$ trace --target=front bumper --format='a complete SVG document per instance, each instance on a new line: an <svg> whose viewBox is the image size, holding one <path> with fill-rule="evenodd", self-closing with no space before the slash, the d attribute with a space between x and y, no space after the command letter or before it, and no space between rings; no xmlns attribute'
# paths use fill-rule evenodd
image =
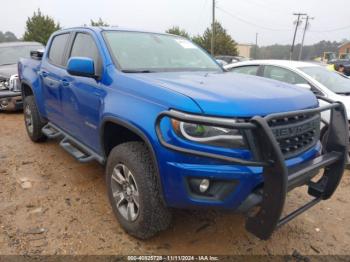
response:
<svg viewBox="0 0 350 262"><path fill-rule="evenodd" d="M223 179L228 179L225 174L230 174L237 177L239 182L244 184L238 189L238 194L243 195L246 199L234 197L230 200L233 206L240 204L243 211L256 207L260 209L246 220L246 229L263 240L270 237L275 229L284 224L322 200L328 199L332 196L339 184L342 177L347 157L349 134L345 108L342 103L332 101L326 98L318 97L330 104L317 108L285 113L272 114L265 117L258 116L245 123L238 123L227 120L213 119L209 121L206 117L190 115L175 111L167 111L160 114L156 122L156 133L161 144L166 148L186 156L195 156L195 159L214 160L222 163L220 167L227 170L221 173ZM198 124L219 126L225 128L232 128L246 130L250 130L255 138L256 144L251 150L257 152L253 160L249 160L218 154L199 151L172 144L165 140L161 128L161 122L165 117ZM270 121L275 119L300 115L311 115L319 113L327 110L331 110L331 118L329 124L329 134L324 144L323 154L315 147L301 154L301 162L295 158L286 160L272 130L269 125ZM302 185L308 185L308 193L315 199L285 217L281 218L286 198L288 192ZM210 175L204 167L192 165L192 176L217 178L214 172ZM323 177L316 182L310 181L324 167ZM209 207L214 203L201 198L197 204ZM261 188L256 191L252 191L259 181L259 172L261 176ZM178 165L174 165L178 168L184 168ZM180 189L184 185L178 185ZM186 166L187 171L190 166Z"/></svg>
<svg viewBox="0 0 350 262"><path fill-rule="evenodd" d="M23 103L22 96L20 92L16 92L5 90L1 91L0 92L0 111L13 111L22 110L23 108Z"/></svg>

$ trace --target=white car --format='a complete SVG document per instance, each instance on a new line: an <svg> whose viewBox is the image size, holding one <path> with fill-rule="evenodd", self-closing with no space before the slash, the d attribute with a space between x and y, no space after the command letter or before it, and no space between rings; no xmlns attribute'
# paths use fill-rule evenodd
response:
<svg viewBox="0 0 350 262"><path fill-rule="evenodd" d="M309 89L317 95L324 96L335 101L340 101L346 106L348 120L350 120L350 79L336 72L329 71L326 67L311 63L295 61L279 60L252 60L250 61L240 62L227 65L223 68L230 72L239 73L258 76L272 79L292 84ZM330 117L330 113L327 111L322 113L322 117L326 122ZM325 101L319 100L321 105L327 104ZM324 128L320 134L325 134L326 129Z"/></svg>

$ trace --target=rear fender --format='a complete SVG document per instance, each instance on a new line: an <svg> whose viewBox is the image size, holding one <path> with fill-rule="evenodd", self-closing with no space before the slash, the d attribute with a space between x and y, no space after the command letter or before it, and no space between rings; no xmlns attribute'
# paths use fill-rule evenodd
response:
<svg viewBox="0 0 350 262"><path fill-rule="evenodd" d="M33 83L31 83L25 80L23 80L22 79L21 84L22 95L23 101L27 95L28 97L28 93L24 92L26 87L27 88L30 89L32 94L33 94L39 113L42 118L46 118L47 115L46 112L44 104L44 99L41 84L37 83L40 81L38 77Z"/></svg>

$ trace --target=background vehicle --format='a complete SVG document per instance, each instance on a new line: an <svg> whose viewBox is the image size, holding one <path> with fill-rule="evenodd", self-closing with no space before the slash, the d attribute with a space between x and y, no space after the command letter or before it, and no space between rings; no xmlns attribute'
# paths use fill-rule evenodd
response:
<svg viewBox="0 0 350 262"><path fill-rule="evenodd" d="M261 239L268 239L275 229L322 200L330 198L336 189L343 174L347 151L348 129L343 104L330 102L327 106L319 108L316 97L308 90L271 80L226 73L208 54L186 39L171 35L125 30L118 28L108 29L84 27L64 30L53 34L41 62L33 59L22 59L19 64L19 73L24 101L25 121L28 135L35 143L49 138L61 138L60 145L78 160L84 162L95 160L106 165L106 179L109 198L114 212L122 227L133 236L147 238L168 227L171 219L169 208L218 208L245 212L259 206L259 211L247 218L246 228ZM303 207L281 219L287 192L306 184L313 199ZM333 110L329 132L337 132L337 136L330 136L323 153L319 139L320 123L320 111ZM322 167L327 167L323 177L318 181L310 182Z"/></svg>
<svg viewBox="0 0 350 262"><path fill-rule="evenodd" d="M339 54L339 59L343 59L350 60L350 53L341 53L343 54Z"/></svg>
<svg viewBox="0 0 350 262"><path fill-rule="evenodd" d="M44 48L41 44L34 42L10 42L8 43L0 43L0 111L4 110L8 111L13 110L17 110L22 109L22 100L20 87L18 82L17 67L18 60L22 57L30 57L30 51Z"/></svg>
<svg viewBox="0 0 350 262"><path fill-rule="evenodd" d="M216 59L217 62L222 66L224 66L228 64L226 61L220 59Z"/></svg>
<svg viewBox="0 0 350 262"><path fill-rule="evenodd" d="M337 56L335 52L324 52L322 56L321 57L317 57L316 56L315 61L319 61L324 63L328 63L333 60L337 59Z"/></svg>
<svg viewBox="0 0 350 262"><path fill-rule="evenodd" d="M338 59L340 60L336 60L332 61L332 63L335 67L335 68L339 66L339 65L343 65L345 69L344 72L344 73L346 76L350 76L350 60L344 59Z"/></svg>
<svg viewBox="0 0 350 262"><path fill-rule="evenodd" d="M241 73L246 74L259 76L276 80L310 89L317 95L326 97L335 101L339 101L343 103L347 109L347 117L350 122L350 79L347 78L335 72L331 72L324 67L311 63L282 60L255 60L225 66L225 69L231 72ZM324 119L329 119L329 113L324 111L323 116ZM322 135L326 133L326 126L322 133ZM320 101L320 105L324 105L324 101Z"/></svg>
<svg viewBox="0 0 350 262"><path fill-rule="evenodd" d="M350 100L343 95L350 92L350 82L344 77L333 72L329 72L326 67L312 63L295 61L281 60L251 60L251 61L236 63L230 65L226 65L225 69L231 72L235 72L264 77L287 83L296 85L310 89L317 95L324 95L337 101L342 101L350 110Z"/></svg>
<svg viewBox="0 0 350 262"><path fill-rule="evenodd" d="M222 60L229 64L239 62L246 61L250 59L242 56L234 56L222 55L220 56L219 56L214 57L218 60Z"/></svg>

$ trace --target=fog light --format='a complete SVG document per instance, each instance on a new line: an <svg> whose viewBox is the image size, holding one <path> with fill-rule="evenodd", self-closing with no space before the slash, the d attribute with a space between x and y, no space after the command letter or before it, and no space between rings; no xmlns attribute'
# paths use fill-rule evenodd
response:
<svg viewBox="0 0 350 262"><path fill-rule="evenodd" d="M208 179L205 179L201 180L199 187L199 191L202 193L206 192L208 189L210 185L210 181Z"/></svg>

